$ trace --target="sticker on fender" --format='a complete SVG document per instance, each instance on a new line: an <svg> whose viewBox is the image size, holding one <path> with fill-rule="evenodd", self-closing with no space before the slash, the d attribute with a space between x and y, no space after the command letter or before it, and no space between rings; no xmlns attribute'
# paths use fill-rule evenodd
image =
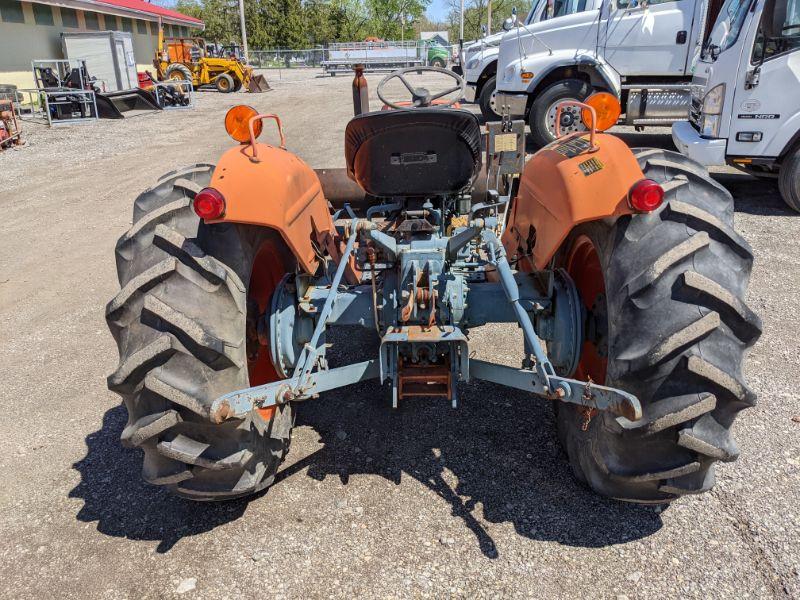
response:
<svg viewBox="0 0 800 600"><path fill-rule="evenodd" d="M588 176L601 170L605 167L602 162L596 158L591 158L583 162L578 165L580 169L585 176Z"/></svg>
<svg viewBox="0 0 800 600"><path fill-rule="evenodd" d="M551 143L547 148L551 149L560 154L568 158L572 158L584 152L591 147L590 141L582 137L575 137L562 142L556 141Z"/></svg>

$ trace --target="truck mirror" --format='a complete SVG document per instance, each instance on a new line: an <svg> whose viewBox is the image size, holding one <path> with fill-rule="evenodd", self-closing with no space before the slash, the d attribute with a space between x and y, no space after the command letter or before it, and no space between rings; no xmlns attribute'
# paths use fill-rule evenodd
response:
<svg viewBox="0 0 800 600"><path fill-rule="evenodd" d="M513 28L515 23L515 19L511 17L510 17L506 19L505 20L502 27L504 31L508 32L509 31Z"/></svg>
<svg viewBox="0 0 800 600"><path fill-rule="evenodd" d="M516 17L517 13L517 9L516 7L512 7L512 12L511 10L512 17Z"/></svg>
<svg viewBox="0 0 800 600"><path fill-rule="evenodd" d="M487 27L484 23L483 25L481 25L482 36L484 37L487 36Z"/></svg>
<svg viewBox="0 0 800 600"><path fill-rule="evenodd" d="M762 26L766 39L782 37L783 29L786 20L787 6L787 0L766 0L764 10L764 14L762 22Z"/></svg>

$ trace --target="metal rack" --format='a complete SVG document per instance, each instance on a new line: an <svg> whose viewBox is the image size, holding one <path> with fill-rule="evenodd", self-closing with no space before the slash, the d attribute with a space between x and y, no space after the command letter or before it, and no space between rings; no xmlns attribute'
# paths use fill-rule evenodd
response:
<svg viewBox="0 0 800 600"><path fill-rule="evenodd" d="M15 104L17 119L37 122L51 126L58 126L87 123L96 121L98 117L95 91L61 87L55 88L34 89L30 88L17 90L26 100Z"/></svg>

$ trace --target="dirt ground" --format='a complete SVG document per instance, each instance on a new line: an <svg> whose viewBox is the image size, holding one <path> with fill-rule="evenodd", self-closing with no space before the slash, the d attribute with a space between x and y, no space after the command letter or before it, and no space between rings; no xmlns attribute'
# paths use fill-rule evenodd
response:
<svg viewBox="0 0 800 600"><path fill-rule="evenodd" d="M267 74L275 91L256 96L199 93L197 109L56 129L27 125L27 146L0 154L0 320L2 397L6 415L0 422L0 596L4 598L461 597L743 598L800 597L800 394L797 383L800 318L797 302L800 285L800 218L783 207L775 186L725 169L715 175L735 196L736 228L752 244L756 258L748 302L763 318L764 334L749 356L745 376L761 398L735 425L741 459L720 467L713 492L680 500L664 511L603 500L576 483L556 442L551 409L545 403L486 383L461 388L461 407L455 412L443 401L409 402L392 414L378 385L368 382L301 406L289 457L275 486L256 498L222 504L198 504L178 499L140 481L140 452L123 449L117 440L127 417L118 397L106 390L105 378L117 365L117 350L104 322L103 306L118 291L113 254L114 241L129 227L133 198L163 173L190 163L213 162L231 143L222 126L225 109L241 101L283 117L289 147L314 167L343 166L343 129L351 111L349 78L287 71ZM517 361L508 338L515 328L491 327L475 332L473 346L481 356ZM671 145L665 129L646 133L621 132L630 145Z"/></svg>

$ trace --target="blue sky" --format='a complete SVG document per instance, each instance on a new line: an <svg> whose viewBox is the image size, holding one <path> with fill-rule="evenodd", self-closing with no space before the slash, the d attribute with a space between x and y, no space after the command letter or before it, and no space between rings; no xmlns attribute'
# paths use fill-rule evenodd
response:
<svg viewBox="0 0 800 600"><path fill-rule="evenodd" d="M425 12L430 20L440 22L445 21L448 13L448 4L446 0L433 0Z"/></svg>

